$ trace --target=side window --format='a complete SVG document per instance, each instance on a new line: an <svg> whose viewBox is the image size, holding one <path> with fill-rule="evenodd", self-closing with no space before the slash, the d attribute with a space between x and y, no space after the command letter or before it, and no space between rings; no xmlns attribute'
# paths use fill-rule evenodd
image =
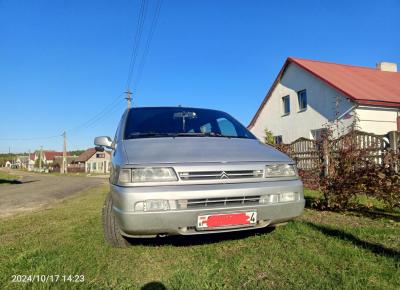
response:
<svg viewBox="0 0 400 290"><path fill-rule="evenodd" d="M298 94L298 98L299 108L300 111L303 110L307 109L307 94L306 90L302 90L297 93Z"/></svg>
<svg viewBox="0 0 400 290"><path fill-rule="evenodd" d="M286 115L290 113L290 99L289 95L287 96L285 96L282 98L283 110L284 115Z"/></svg>
<svg viewBox="0 0 400 290"><path fill-rule="evenodd" d="M277 135L279 136L274 136L274 140L275 144L282 144L282 135Z"/></svg>
<svg viewBox="0 0 400 290"><path fill-rule="evenodd" d="M207 123L203 125L200 128L200 132L203 133L208 133L212 131L212 128L210 123Z"/></svg>
<svg viewBox="0 0 400 290"><path fill-rule="evenodd" d="M327 132L327 129L325 128L320 128L322 129L311 130L311 132L312 136L315 141L321 141L323 137Z"/></svg>
<svg viewBox="0 0 400 290"><path fill-rule="evenodd" d="M230 121L225 118L218 118L217 121L221 134L227 136L232 136L237 137L238 135L238 134L235 127Z"/></svg>

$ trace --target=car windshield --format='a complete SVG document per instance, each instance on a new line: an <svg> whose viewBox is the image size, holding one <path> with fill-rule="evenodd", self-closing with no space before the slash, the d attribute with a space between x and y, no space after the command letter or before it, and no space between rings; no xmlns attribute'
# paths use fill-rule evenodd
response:
<svg viewBox="0 0 400 290"><path fill-rule="evenodd" d="M125 126L124 139L161 137L217 137L240 138L256 139L254 135L248 131L245 127L228 114L220 111L204 109L199 109L178 107L170 108L172 107L164 108L161 107L157 108L133 108L128 112L127 121Z"/></svg>

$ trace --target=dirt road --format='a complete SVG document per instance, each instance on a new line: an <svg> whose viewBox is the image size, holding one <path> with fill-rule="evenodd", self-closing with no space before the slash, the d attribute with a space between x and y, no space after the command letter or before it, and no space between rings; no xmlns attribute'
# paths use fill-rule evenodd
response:
<svg viewBox="0 0 400 290"><path fill-rule="evenodd" d="M14 184L0 185L0 217L9 216L22 211L27 211L48 205L57 201L73 195L79 192L92 187L100 185L109 181L105 178L87 177L63 176L58 176L16 171L12 171L9 173L16 175L21 176L19 184Z"/></svg>

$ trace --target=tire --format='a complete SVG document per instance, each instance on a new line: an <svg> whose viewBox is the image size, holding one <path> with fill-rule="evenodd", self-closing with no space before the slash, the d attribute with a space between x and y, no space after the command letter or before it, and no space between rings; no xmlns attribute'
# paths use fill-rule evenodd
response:
<svg viewBox="0 0 400 290"><path fill-rule="evenodd" d="M115 215L113 211L113 203L112 199L111 194L108 194L104 203L102 213L103 229L105 241L112 247L124 248L130 245L129 241L122 235Z"/></svg>

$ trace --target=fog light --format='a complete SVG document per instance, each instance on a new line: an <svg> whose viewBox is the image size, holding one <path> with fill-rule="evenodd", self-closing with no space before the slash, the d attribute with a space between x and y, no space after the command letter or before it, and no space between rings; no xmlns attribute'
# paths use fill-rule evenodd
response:
<svg viewBox="0 0 400 290"><path fill-rule="evenodd" d="M168 200L146 200L144 206L144 211L164 211L169 210L169 205Z"/></svg>
<svg viewBox="0 0 400 290"><path fill-rule="evenodd" d="M146 203L142 202L137 202L135 205L134 210L137 211L143 211L144 209L144 204Z"/></svg>
<svg viewBox="0 0 400 290"><path fill-rule="evenodd" d="M297 200L298 198L297 199L298 194L294 192L289 192L285 193L281 193L280 196L280 202L289 202Z"/></svg>
<svg viewBox="0 0 400 290"><path fill-rule="evenodd" d="M267 195L260 198L260 203L278 203L279 201L279 194L269 194L271 195Z"/></svg>

